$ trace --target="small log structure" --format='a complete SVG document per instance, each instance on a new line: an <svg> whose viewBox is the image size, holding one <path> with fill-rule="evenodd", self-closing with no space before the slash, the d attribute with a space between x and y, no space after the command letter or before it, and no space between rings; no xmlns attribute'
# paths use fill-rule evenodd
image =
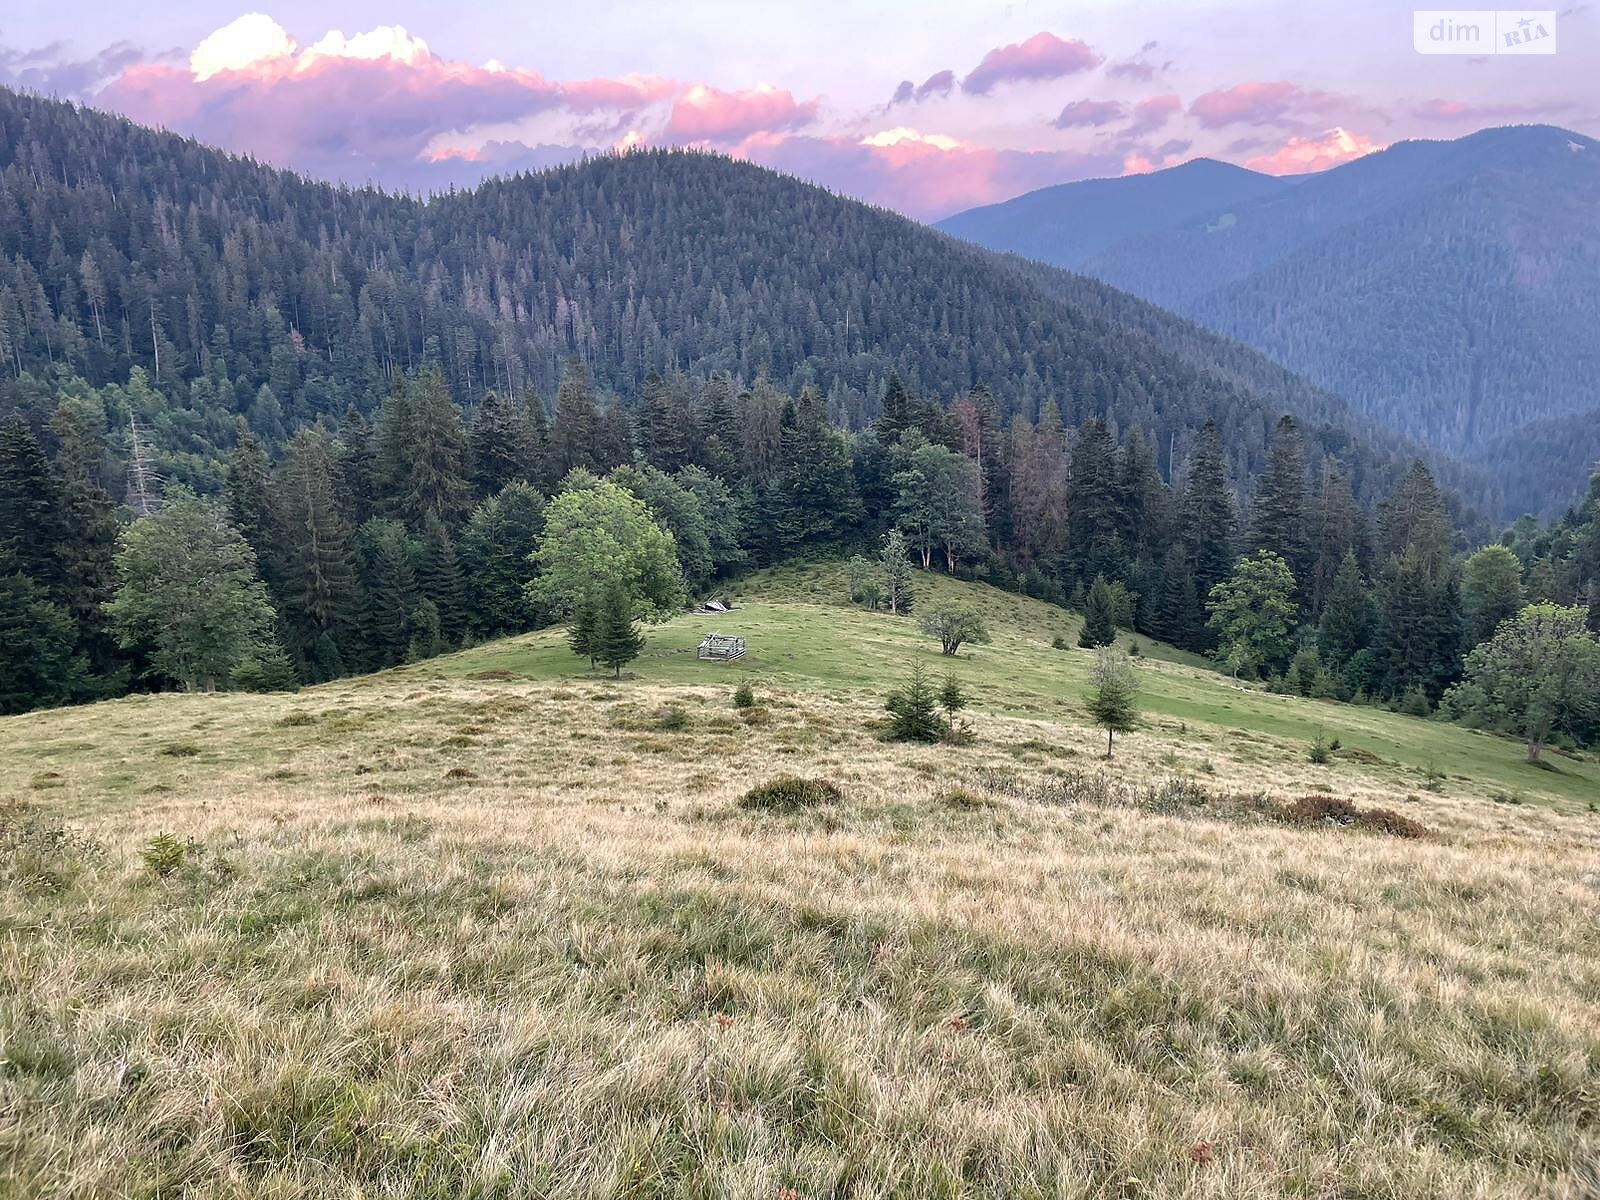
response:
<svg viewBox="0 0 1600 1200"><path fill-rule="evenodd" d="M701 642L697 651L697 658L701 660L728 662L742 658L746 652L745 638L715 633L709 633Z"/></svg>

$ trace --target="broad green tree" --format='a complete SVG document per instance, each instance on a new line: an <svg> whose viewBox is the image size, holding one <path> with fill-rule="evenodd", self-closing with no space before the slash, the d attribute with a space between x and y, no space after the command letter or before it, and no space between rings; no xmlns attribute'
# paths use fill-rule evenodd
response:
<svg viewBox="0 0 1600 1200"><path fill-rule="evenodd" d="M226 682L243 659L271 641L276 617L258 573L254 552L218 502L175 488L160 511L134 522L121 534L116 559L119 588L107 608L123 647L147 646L153 667L188 690L212 690Z"/></svg>
<svg viewBox="0 0 1600 1200"><path fill-rule="evenodd" d="M1272 669L1284 662L1292 651L1290 636L1298 616L1298 607L1294 600L1295 580L1286 561L1270 551L1260 551L1240 561L1230 578L1212 588L1208 605L1210 627L1218 639L1218 657L1238 674L1241 669L1256 672Z"/></svg>
<svg viewBox="0 0 1600 1200"><path fill-rule="evenodd" d="M989 631L980 614L970 606L944 602L921 610L920 627L923 632L940 640L942 655L954 657L966 642L987 643L990 639Z"/></svg>
<svg viewBox="0 0 1600 1200"><path fill-rule="evenodd" d="M1451 711L1526 740L1528 761L1538 761L1545 743L1558 732L1587 743L1600 735L1600 639L1587 629L1585 609L1544 604L1526 606L1516 617L1502 624L1490 640L1478 646L1467 656L1464 680L1449 691L1446 703Z"/></svg>
<svg viewBox="0 0 1600 1200"><path fill-rule="evenodd" d="M529 584L530 600L563 617L585 596L603 596L615 587L622 587L639 619L652 623L668 619L682 608L686 597L673 536L658 526L644 503L616 483L597 481L558 494L546 508L544 528L533 558L540 574Z"/></svg>

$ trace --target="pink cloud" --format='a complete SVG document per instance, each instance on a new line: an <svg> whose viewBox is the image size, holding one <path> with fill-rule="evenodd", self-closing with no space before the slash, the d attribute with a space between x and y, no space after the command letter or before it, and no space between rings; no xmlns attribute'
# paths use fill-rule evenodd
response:
<svg viewBox="0 0 1600 1200"><path fill-rule="evenodd" d="M1336 102L1335 98L1323 92L1310 91L1287 81L1247 82L1206 93L1193 101L1189 112L1204 128L1215 129L1234 124L1283 125L1308 115L1324 112Z"/></svg>
<svg viewBox="0 0 1600 1200"><path fill-rule="evenodd" d="M1117 101L1100 101L1085 99L1066 104L1053 123L1056 128L1063 129L1088 126L1101 127L1123 116L1126 110L1123 104Z"/></svg>
<svg viewBox="0 0 1600 1200"><path fill-rule="evenodd" d="M815 121L818 101L797 103L789 91L762 86L752 90L727 92L704 85L695 85L676 100L663 134L668 141L733 143L760 132L781 132L799 128Z"/></svg>
<svg viewBox="0 0 1600 1200"><path fill-rule="evenodd" d="M1292 137L1273 153L1250 158L1245 164L1250 169L1273 175L1285 175L1321 171L1381 150L1384 146L1364 136L1337 127L1311 137Z"/></svg>
<svg viewBox="0 0 1600 1200"><path fill-rule="evenodd" d="M989 51L962 83L963 90L974 95L985 95L1001 82L1049 80L1093 69L1105 60L1082 40L1061 38L1047 32L1041 32L1026 40Z"/></svg>
<svg viewBox="0 0 1600 1200"><path fill-rule="evenodd" d="M864 139L810 135L757 135L736 149L738 156L923 219L936 219L972 206L997 202L1049 184L1120 173L1122 157L1112 153L1044 150L1000 150L906 128L883 131Z"/></svg>
<svg viewBox="0 0 1600 1200"><path fill-rule="evenodd" d="M1149 97L1134 105L1134 115L1127 132L1135 137L1147 134L1163 127L1182 110L1182 103L1178 95L1173 94Z"/></svg>
<svg viewBox="0 0 1600 1200"><path fill-rule="evenodd" d="M438 145L475 128L510 125L552 112L612 124L675 95L683 85L670 80L639 76L561 83L533 71L444 60L399 26L382 27L347 38L337 30L303 48L271 19L254 13L223 27L198 44L185 65L143 63L130 66L98 92L94 102L145 123L171 128L213 144L326 177L407 187L438 177L421 166L439 158Z"/></svg>

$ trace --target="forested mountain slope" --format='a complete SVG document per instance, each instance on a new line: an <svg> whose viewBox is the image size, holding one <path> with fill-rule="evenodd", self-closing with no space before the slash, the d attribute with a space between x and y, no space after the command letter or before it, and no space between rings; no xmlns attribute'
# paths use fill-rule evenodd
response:
<svg viewBox="0 0 1600 1200"><path fill-rule="evenodd" d="M1281 179L1204 157L1148 174L1089 180L1046 187L1003 202L967 210L936 223L937 229L993 249L1074 270L1129 238L1151 234L1235 206L1270 196L1293 186L1299 179Z"/></svg>
<svg viewBox="0 0 1600 1200"><path fill-rule="evenodd" d="M1084 271L1258 348L1401 432L1500 472L1528 473L1514 433L1527 424L1591 410L1600 404L1600 346L1592 332L1600 315L1600 240L1592 220L1600 201L1600 142L1558 128L1533 126L1487 130L1450 142L1406 142L1251 200L1230 202L1198 215L1176 204L1166 228L1135 233L1095 253L1039 253L1043 261ZM1546 471L1535 494L1519 497L1536 508L1555 511L1578 497L1592 462L1565 472ZM977 237L984 244L1004 249L1029 236L1017 231L1008 241Z"/></svg>
<svg viewBox="0 0 1600 1200"><path fill-rule="evenodd" d="M1207 369L1153 336L913 222L744 163L685 152L636 153L504 180L429 201L327 186L71 105L0 92L0 360L8 365L0 406L46 411L51 372L115 383L142 366L162 406L144 415L161 445L202 485L206 464L229 451L238 414L271 449L299 425L354 408L370 414L399 373L436 361L457 400L471 406L488 391L553 394L564 358L580 356L601 387L631 398L650 369L753 378L763 371L784 387L818 384L836 421L859 426L874 417L889 373L945 401L984 381L996 395L1002 416L1034 417L1049 398L1069 425L1097 415L1148 435L1164 472L1185 455L1200 424L1215 418L1242 482L1261 465L1276 416L1294 409L1311 428L1313 461L1334 446L1369 502L1397 480L1411 452L1397 443L1368 446L1320 428L1347 417L1329 397L1301 408L1309 390Z"/></svg>

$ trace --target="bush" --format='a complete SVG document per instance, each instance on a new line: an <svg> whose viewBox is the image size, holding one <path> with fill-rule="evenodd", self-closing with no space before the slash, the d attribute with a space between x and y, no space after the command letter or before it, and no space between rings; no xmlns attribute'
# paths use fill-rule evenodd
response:
<svg viewBox="0 0 1600 1200"><path fill-rule="evenodd" d="M1325 765L1332 760L1332 748L1320 733L1312 742L1308 755L1308 759L1312 764Z"/></svg>
<svg viewBox="0 0 1600 1200"><path fill-rule="evenodd" d="M740 684L736 689L733 696L733 704L736 709L749 709L755 707L756 702L752 687L746 682Z"/></svg>
<svg viewBox="0 0 1600 1200"><path fill-rule="evenodd" d="M1066 650L1070 648L1069 644L1064 637L1058 635L1053 638L1051 645L1054 650Z"/></svg>
<svg viewBox="0 0 1600 1200"><path fill-rule="evenodd" d="M658 709L655 715L656 728L666 731L681 731L689 726L689 716L681 707L669 705Z"/></svg>
<svg viewBox="0 0 1600 1200"><path fill-rule="evenodd" d="M1391 810L1382 808L1362 809L1346 799L1317 793L1294 801L1283 809L1281 815L1286 823L1301 825L1330 825L1347 828L1355 828L1377 833L1411 839L1429 837L1431 832L1420 823Z"/></svg>
<svg viewBox="0 0 1600 1200"><path fill-rule="evenodd" d="M792 813L818 806L834 804L843 800L843 794L837 786L826 780L815 780L792 776L784 776L752 788L737 802L740 809L778 813Z"/></svg>
<svg viewBox="0 0 1600 1200"><path fill-rule="evenodd" d="M0 883L13 883L28 891L52 893L65 889L85 867L98 863L105 854L97 842L58 823L37 818L29 806L7 804L0 807Z"/></svg>

